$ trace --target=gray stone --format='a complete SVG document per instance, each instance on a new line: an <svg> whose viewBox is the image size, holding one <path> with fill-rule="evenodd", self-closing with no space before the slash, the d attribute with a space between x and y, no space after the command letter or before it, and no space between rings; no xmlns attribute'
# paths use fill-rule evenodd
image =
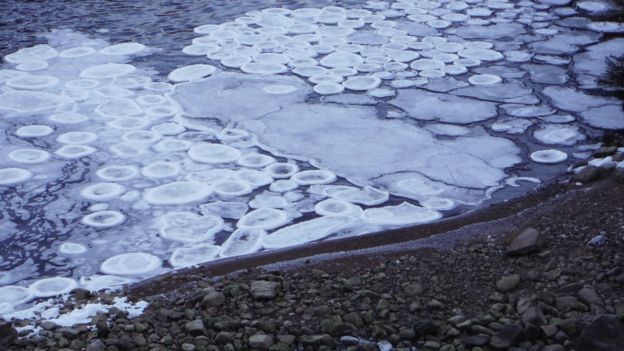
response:
<svg viewBox="0 0 624 351"><path fill-rule="evenodd" d="M583 330L578 340L576 351L619 351L624 350L624 327L620 321L615 317L611 315L601 315L595 319L588 325Z"/></svg>
<svg viewBox="0 0 624 351"><path fill-rule="evenodd" d="M566 349L563 345L557 344L551 344L553 345L548 345L543 347L541 350L542 351L566 351Z"/></svg>
<svg viewBox="0 0 624 351"><path fill-rule="evenodd" d="M470 336L463 339L464 344L467 348L480 347L485 345L489 343L490 341L490 337L486 335L473 335L475 336Z"/></svg>
<svg viewBox="0 0 624 351"><path fill-rule="evenodd" d="M508 255L522 255L530 253L539 251L541 249L543 242L542 236L538 230L534 228L527 228L517 235L509 245L506 251Z"/></svg>
<svg viewBox="0 0 624 351"><path fill-rule="evenodd" d="M596 291L592 286L586 286L579 290L577 294L580 300L584 303L588 305L604 306L603 305L603 301Z"/></svg>
<svg viewBox="0 0 624 351"><path fill-rule="evenodd" d="M518 343L521 339L523 328L517 325L513 324L508 324L503 327L497 334L493 336L489 344L494 348L498 350L504 350L508 349Z"/></svg>
<svg viewBox="0 0 624 351"><path fill-rule="evenodd" d="M271 335L257 334L250 337L249 338L249 346L253 348L258 349L265 350L269 348L273 345L273 336Z"/></svg>
<svg viewBox="0 0 624 351"><path fill-rule="evenodd" d="M211 291L206 294L202 300L202 306L206 307L210 306L214 307L222 305L225 301L225 296L223 293L215 291Z"/></svg>
<svg viewBox="0 0 624 351"><path fill-rule="evenodd" d="M11 323L9 322L0 321L0 346L7 346L13 342L18 337L18 333Z"/></svg>
<svg viewBox="0 0 624 351"><path fill-rule="evenodd" d="M252 282L250 288L250 292L253 298L260 300L265 299L273 299L277 294L279 287L279 283L269 281L259 280Z"/></svg>
<svg viewBox="0 0 624 351"><path fill-rule="evenodd" d="M532 324L538 326L545 324L546 324L546 320L542 312L541 308L537 307L530 307L527 311L523 313L522 318L523 323L526 324Z"/></svg>
<svg viewBox="0 0 624 351"><path fill-rule="evenodd" d="M194 336L196 336L203 335L205 331L205 327L203 321L200 319L192 321L191 321L185 324L185 330L190 334Z"/></svg>
<svg viewBox="0 0 624 351"><path fill-rule="evenodd" d="M89 344L86 348L85 351L104 351L106 348L105 344L100 340L98 338L90 343Z"/></svg>
<svg viewBox="0 0 624 351"><path fill-rule="evenodd" d="M508 292L512 290L517 287L520 282L520 275L518 274L513 274L511 275L502 277L496 284L497 289L502 292Z"/></svg>

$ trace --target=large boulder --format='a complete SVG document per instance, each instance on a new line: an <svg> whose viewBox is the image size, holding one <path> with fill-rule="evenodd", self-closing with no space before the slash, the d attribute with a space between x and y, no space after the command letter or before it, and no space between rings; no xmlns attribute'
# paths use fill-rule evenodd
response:
<svg viewBox="0 0 624 351"><path fill-rule="evenodd" d="M578 340L576 351L619 351L624 350L624 327L620 321L615 316L609 315L601 315L595 319L588 325L583 330Z"/></svg>
<svg viewBox="0 0 624 351"><path fill-rule="evenodd" d="M539 251L541 249L543 242L540 232L534 228L527 228L515 237L512 241L507 248L506 253L511 256L518 255L522 255L530 253Z"/></svg>

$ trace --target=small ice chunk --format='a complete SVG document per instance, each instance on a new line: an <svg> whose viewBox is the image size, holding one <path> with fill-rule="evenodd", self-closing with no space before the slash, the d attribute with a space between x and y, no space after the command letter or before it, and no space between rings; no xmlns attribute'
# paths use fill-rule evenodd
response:
<svg viewBox="0 0 624 351"><path fill-rule="evenodd" d="M28 288L20 286L12 285L8 285L0 287L0 303L9 303L14 306L27 302L33 299L34 295L32 290Z"/></svg>
<svg viewBox="0 0 624 351"><path fill-rule="evenodd" d="M229 163L237 161L241 155L240 151L228 145L209 143L201 143L195 145L189 149L188 154L191 159L197 162L210 164Z"/></svg>
<svg viewBox="0 0 624 351"><path fill-rule="evenodd" d="M197 202L204 200L212 194L212 190L211 187L203 183L192 181L179 181L158 186L145 191L144 198L147 202L153 205L178 205Z"/></svg>
<svg viewBox="0 0 624 351"><path fill-rule="evenodd" d="M262 248L261 243L262 239L267 235L266 231L259 229L236 229L222 245L219 255L222 257L230 257L244 255L258 251Z"/></svg>
<svg viewBox="0 0 624 351"><path fill-rule="evenodd" d="M96 152L98 150L93 147L87 145L73 144L68 144L70 145L65 145L56 150L55 153L58 156L62 158L71 160L80 158L88 156Z"/></svg>
<svg viewBox="0 0 624 351"><path fill-rule="evenodd" d="M469 82L470 83L474 85L490 85L497 84L501 82L502 82L502 78L499 76L491 74L479 74L471 76L468 80Z"/></svg>
<svg viewBox="0 0 624 351"><path fill-rule="evenodd" d="M33 177L33 173L25 169L14 167L8 168L0 168L0 186L8 186L15 185L26 182Z"/></svg>
<svg viewBox="0 0 624 351"><path fill-rule="evenodd" d="M574 145L579 141L585 139L585 136L578 130L580 129L576 126L547 125L540 129L535 131L533 135L537 139L542 143L547 144Z"/></svg>
<svg viewBox="0 0 624 351"><path fill-rule="evenodd" d="M65 144L88 144L94 142L98 138L96 133L84 131L70 131L60 135L56 138L57 142Z"/></svg>
<svg viewBox="0 0 624 351"><path fill-rule="evenodd" d="M355 217L359 217L362 213L362 209L359 207L349 202L341 200L333 199L327 199L318 203L314 206L314 210L318 215L325 216L334 216Z"/></svg>
<svg viewBox="0 0 624 351"><path fill-rule="evenodd" d="M58 95L45 92L29 91L23 91L10 91L0 95L0 110L12 110L19 113L27 113L31 114L38 113L58 108L62 106L73 104L73 100L69 98Z"/></svg>
<svg viewBox="0 0 624 351"><path fill-rule="evenodd" d="M184 82L196 80L209 76L216 72L216 67L206 64L194 64L175 69L168 76L168 80L175 82Z"/></svg>
<svg viewBox="0 0 624 351"><path fill-rule="evenodd" d="M72 255L78 255L86 252L88 250L87 249L83 244L67 242L60 245L59 250L60 253Z"/></svg>
<svg viewBox="0 0 624 351"><path fill-rule="evenodd" d="M291 179L295 181L301 185L326 184L332 183L336 181L337 177L333 172L326 170L306 170L294 174Z"/></svg>
<svg viewBox="0 0 624 351"><path fill-rule="evenodd" d="M269 249L274 249L288 247L303 244L322 239L348 227L353 222L352 218L336 216L325 216L291 225L276 231L264 237L262 241L262 247Z"/></svg>
<svg viewBox="0 0 624 351"><path fill-rule="evenodd" d="M152 131L159 134L163 136L172 136L177 135L185 131L186 129L185 127L180 124L173 122L164 122L166 123L162 123L152 126L151 129Z"/></svg>
<svg viewBox="0 0 624 351"><path fill-rule="evenodd" d="M139 172L137 167L129 165L123 165L121 166L110 166L104 167L96 171L96 175L104 180L111 182L126 181L134 178L138 176Z"/></svg>
<svg viewBox="0 0 624 351"><path fill-rule="evenodd" d="M165 161L155 161L146 166L141 169L141 174L146 177L152 179L161 179L173 177L177 176L180 173L181 169L177 163Z"/></svg>
<svg viewBox="0 0 624 351"><path fill-rule="evenodd" d="M111 210L106 210L104 211L98 211L87 215L82 218L82 223L89 226L99 229L113 227L122 224L126 220L126 216L119 211Z"/></svg>
<svg viewBox="0 0 624 351"><path fill-rule="evenodd" d="M431 197L420 202L422 206L428 208L439 211L451 210L457 206L457 203L451 199L445 198L435 197Z"/></svg>
<svg viewBox="0 0 624 351"><path fill-rule="evenodd" d="M319 83L321 84L316 84L313 88L313 89L317 94L322 95L330 95L339 94L343 92L345 88L344 85L336 83Z"/></svg>
<svg viewBox="0 0 624 351"><path fill-rule="evenodd" d="M94 48L85 46L80 46L82 47L75 47L64 50L59 53L60 58L76 58L83 57L94 54L96 51Z"/></svg>
<svg viewBox="0 0 624 351"><path fill-rule="evenodd" d="M125 117L121 118L118 118L106 124L111 127L116 129L127 130L134 130L142 128L148 123L148 120L141 117Z"/></svg>
<svg viewBox="0 0 624 351"><path fill-rule="evenodd" d="M187 243L195 243L207 241L213 239L215 234L219 232L223 227L224 222L221 218L214 215L199 215L192 212L180 211L172 211L160 217L157 222L159 233L165 239Z"/></svg>
<svg viewBox="0 0 624 351"><path fill-rule="evenodd" d="M275 162L275 159L272 157L267 155L256 153L250 153L241 156L236 162L238 164L244 167L253 168L261 168L266 166Z"/></svg>
<svg viewBox="0 0 624 351"><path fill-rule="evenodd" d="M54 133L54 129L46 125L29 125L18 128L16 131L16 136L23 138L31 138L42 137L47 136Z"/></svg>
<svg viewBox="0 0 624 351"><path fill-rule="evenodd" d="M335 187L329 187L323 191L324 194L330 197L351 203L361 204L367 206L375 206L386 202L389 198L389 193L370 186L365 186L364 188L360 189L353 187L346 187L339 186Z"/></svg>
<svg viewBox="0 0 624 351"><path fill-rule="evenodd" d="M351 52L347 51L336 51L326 56L320 60L320 65L331 68L346 68L353 67L357 65L361 64L365 61L361 56Z"/></svg>
<svg viewBox="0 0 624 351"><path fill-rule="evenodd" d="M268 75L272 75L284 73L288 71L288 69L285 65L278 63L269 63L255 62L251 62L243 65L239 68L244 72L249 74Z"/></svg>
<svg viewBox="0 0 624 351"><path fill-rule="evenodd" d="M441 215L438 211L428 208L413 205L403 201L400 205L366 209L363 214L362 218L370 223L392 225L410 225L424 223L439 219Z"/></svg>
<svg viewBox="0 0 624 351"><path fill-rule="evenodd" d="M70 292L78 286L78 284L74 279L63 277L54 277L50 278L46 278L38 280L33 283L29 286L29 290L37 297L51 297L65 294Z"/></svg>
<svg viewBox="0 0 624 351"><path fill-rule="evenodd" d="M107 201L114 199L122 195L126 190L124 186L116 183L110 182L104 182L102 183L96 183L88 186L81 190L80 195L86 199L92 201L96 202Z"/></svg>
<svg viewBox="0 0 624 351"><path fill-rule="evenodd" d="M231 219L238 219L242 217L249 209L248 205L243 202L228 202L217 201L204 204L199 206L201 213L205 215L207 214L211 214L219 217Z"/></svg>
<svg viewBox="0 0 624 351"><path fill-rule="evenodd" d="M439 70L444 68L446 64L442 61L433 59L429 59L423 58L424 59L420 59L413 61L410 65L410 67L414 70L420 71L431 70Z"/></svg>
<svg viewBox="0 0 624 351"><path fill-rule="evenodd" d="M569 157L566 153L559 150L553 149L547 149L545 150L540 150L533 152L530 156L531 160L538 163L549 164L554 164L564 162Z"/></svg>
<svg viewBox="0 0 624 351"><path fill-rule="evenodd" d="M101 264L100 269L105 274L125 276L134 275L141 275L149 273L161 267L162 262L158 257L144 252L134 252L130 253L126 253L110 257Z"/></svg>
<svg viewBox="0 0 624 351"><path fill-rule="evenodd" d="M15 89L26 90L42 90L50 88L55 86L59 84L59 81L56 77L44 75L25 75L8 79L5 83L7 86Z"/></svg>
<svg viewBox="0 0 624 351"><path fill-rule="evenodd" d="M30 164L34 164L41 163L45 162L49 160L51 156L47 151L36 149L25 148L23 149L18 149L11 151L8 155L9 158L14 161L19 163Z"/></svg>
<svg viewBox="0 0 624 351"><path fill-rule="evenodd" d="M221 250L220 246L208 244L199 244L188 248L179 248L175 249L170 258L169 261L174 268L180 268L192 266L212 260L218 255Z"/></svg>
<svg viewBox="0 0 624 351"><path fill-rule="evenodd" d="M348 78L343 84L346 89L357 91L367 91L378 87L381 83L381 79L379 77L368 75L370 76L353 76Z"/></svg>
<svg viewBox="0 0 624 351"><path fill-rule="evenodd" d="M68 112L54 114L49 117L49 120L61 124L76 124L81 123L89 119L88 117L83 114L68 111Z"/></svg>
<svg viewBox="0 0 624 351"><path fill-rule="evenodd" d="M261 208L252 211L243 216L237 223L237 228L248 229L258 229L269 230L277 228L289 222L289 218L286 212L277 209L267 208Z"/></svg>
<svg viewBox="0 0 624 351"><path fill-rule="evenodd" d="M233 174L233 178L241 180L249 183L252 187L256 188L272 183L273 179L269 174L263 171L258 170L246 169L242 169L237 171Z"/></svg>
<svg viewBox="0 0 624 351"><path fill-rule="evenodd" d="M292 180L288 179L281 179L274 182L270 185L269 190L281 193L290 191L295 189L299 187L298 183Z"/></svg>
<svg viewBox="0 0 624 351"><path fill-rule="evenodd" d="M126 98L119 98L104 102L96 107L95 111L101 115L108 118L117 118L138 115L143 113L143 109L137 104L133 100Z"/></svg>
<svg viewBox="0 0 624 351"><path fill-rule="evenodd" d="M9 54L4 57L5 61L15 64L38 61L47 60L58 56L58 52L54 48L49 45L45 44L41 44L30 47L23 48L13 53Z"/></svg>
<svg viewBox="0 0 624 351"><path fill-rule="evenodd" d="M113 78L131 73L137 69L133 65L127 64L109 63L104 64L92 66L85 69L80 72L80 77L84 78L99 79Z"/></svg>
<svg viewBox="0 0 624 351"><path fill-rule="evenodd" d="M249 202L249 206L254 209L263 208L279 208L284 209L290 206L290 202L282 196L278 194L274 194L266 192L256 196Z"/></svg>
<svg viewBox="0 0 624 351"><path fill-rule="evenodd" d="M458 53L460 57L479 60L484 61L497 61L503 59L504 57L502 54L496 51L488 49L469 48L469 49L460 50Z"/></svg>
<svg viewBox="0 0 624 351"><path fill-rule="evenodd" d="M186 151L192 146L192 142L186 140L174 139L166 139L162 140L153 146L154 150L165 153L168 152L177 152ZM155 131L158 132L158 130Z"/></svg>
<svg viewBox="0 0 624 351"><path fill-rule="evenodd" d="M105 55L120 56L124 56L133 55L145 50L147 47L143 44L132 42L123 43L111 45L104 48L99 51L100 53Z"/></svg>
<svg viewBox="0 0 624 351"><path fill-rule="evenodd" d="M226 179L215 182L212 186L214 193L221 197L228 198L241 196L249 194L253 191L253 189L250 184L246 182L241 180L230 179Z"/></svg>

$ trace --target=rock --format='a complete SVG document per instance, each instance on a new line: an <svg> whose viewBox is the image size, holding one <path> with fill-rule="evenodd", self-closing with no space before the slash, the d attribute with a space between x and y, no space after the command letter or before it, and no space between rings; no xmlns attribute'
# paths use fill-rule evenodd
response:
<svg viewBox="0 0 624 351"><path fill-rule="evenodd" d="M71 293L77 301L79 301L87 299L91 297L91 292L88 290L81 288L76 288L72 290Z"/></svg>
<svg viewBox="0 0 624 351"><path fill-rule="evenodd" d="M511 275L502 277L496 284L497 289L502 292L508 292L514 289L520 282L520 275L518 274L513 274Z"/></svg>
<svg viewBox="0 0 624 351"><path fill-rule="evenodd" d="M215 337L215 342L218 344L223 345L236 342L235 341L235 334L230 332L222 331L218 333L217 333Z"/></svg>
<svg viewBox="0 0 624 351"><path fill-rule="evenodd" d="M534 228L527 228L515 237L511 243L507 247L506 253L511 256L522 255L534 252L540 251L542 247L543 243L543 239L540 232Z"/></svg>
<svg viewBox="0 0 624 351"><path fill-rule="evenodd" d="M574 310L586 310L587 308L586 306L579 302L577 298L573 296L562 296L556 298L556 307L559 311L564 312L568 312Z"/></svg>
<svg viewBox="0 0 624 351"><path fill-rule="evenodd" d="M250 336L248 342L250 347L263 350L269 349L273 344L273 336L271 335L259 334L258 334Z"/></svg>
<svg viewBox="0 0 624 351"><path fill-rule="evenodd" d="M295 336L293 335L278 335L277 337L279 341L280 342L287 345L291 345L295 343Z"/></svg>
<svg viewBox="0 0 624 351"><path fill-rule="evenodd" d="M363 326L364 324L362 319L358 312L353 311L346 314L343 317L344 322L349 323L359 328Z"/></svg>
<svg viewBox="0 0 624 351"><path fill-rule="evenodd" d="M191 321L185 324L185 330L191 335L196 336L203 335L205 331L205 327L203 321L200 319L196 319L198 320Z"/></svg>
<svg viewBox="0 0 624 351"><path fill-rule="evenodd" d="M615 317L611 315L601 315L595 319L588 325L583 330L578 340L576 350L579 351L619 351L624 350L624 327L620 321Z"/></svg>
<svg viewBox="0 0 624 351"><path fill-rule="evenodd" d="M599 247L603 246L606 242L606 238L604 235L600 235L600 234L595 236L587 242L587 245L590 246L595 247Z"/></svg>
<svg viewBox="0 0 624 351"><path fill-rule="evenodd" d="M185 351L195 351L196 349L196 345L189 343L183 343L181 346L182 350Z"/></svg>
<svg viewBox="0 0 624 351"><path fill-rule="evenodd" d="M268 281L260 280L251 282L250 291L253 298L259 300L273 299L277 294L279 286L279 283Z"/></svg>
<svg viewBox="0 0 624 351"><path fill-rule="evenodd" d="M433 321L429 320L418 320L413 323L413 329L415 333L422 337L430 335L435 335L438 331L438 327Z"/></svg>
<svg viewBox="0 0 624 351"><path fill-rule="evenodd" d="M89 343L90 344L86 347L85 351L104 351L106 348L106 346L101 340L97 339L93 341Z"/></svg>
<svg viewBox="0 0 624 351"><path fill-rule="evenodd" d="M600 168L592 166L586 166L577 173L572 176L573 180L577 182L583 183L585 184L590 183L601 178L602 172Z"/></svg>
<svg viewBox="0 0 624 351"><path fill-rule="evenodd" d="M506 325L493 336L489 344L494 348L498 350L504 350L508 349L516 344L521 340L523 330L520 326L513 324Z"/></svg>
<svg viewBox="0 0 624 351"><path fill-rule="evenodd" d="M490 337L486 335L474 335L463 339L464 345L468 348L478 347L483 346L489 343L490 341Z"/></svg>
<svg viewBox="0 0 624 351"><path fill-rule="evenodd" d="M543 347L541 350L542 351L566 351L566 349L563 345L557 344L551 344L553 345L548 345Z"/></svg>
<svg viewBox="0 0 624 351"><path fill-rule="evenodd" d="M203 298L201 304L204 307L214 307L222 305L225 301L225 296L223 293L215 291L209 291Z"/></svg>
<svg viewBox="0 0 624 351"><path fill-rule="evenodd" d="M417 283L412 283L414 284L409 284L404 287L404 293L408 296L413 296L421 294L424 290L422 286L421 285Z"/></svg>
<svg viewBox="0 0 624 351"><path fill-rule="evenodd" d="M0 320L0 346L6 346L10 345L13 341L17 339L18 335L18 331L14 328L10 322L5 322Z"/></svg>
<svg viewBox="0 0 624 351"><path fill-rule="evenodd" d="M527 310L522 316L522 320L525 325L528 324L532 324L538 326L545 324L546 324L546 320L540 307L531 307L527 309Z"/></svg>
<svg viewBox="0 0 624 351"><path fill-rule="evenodd" d="M424 351L425 350L438 350L441 346L442 345L438 342L431 340L428 341L427 340L423 346ZM389 350L393 350L391 346Z"/></svg>
<svg viewBox="0 0 624 351"><path fill-rule="evenodd" d="M595 289L591 286L584 286L583 288L579 290L577 294L580 300L581 301L586 304L589 305L603 306L603 302L601 297L598 294Z"/></svg>
<svg viewBox="0 0 624 351"><path fill-rule="evenodd" d="M322 345L331 346L335 345L335 342L332 337L326 334L322 334L324 335L303 335L299 337L299 340L302 344L307 345Z"/></svg>

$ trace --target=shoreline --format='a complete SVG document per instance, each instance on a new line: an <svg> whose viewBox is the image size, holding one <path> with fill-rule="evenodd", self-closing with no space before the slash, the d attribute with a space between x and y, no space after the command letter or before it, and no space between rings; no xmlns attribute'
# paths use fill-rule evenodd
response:
<svg viewBox="0 0 624 351"><path fill-rule="evenodd" d="M595 182L581 186L571 182L554 184L523 197L440 223L394 231L384 240L381 233L371 235L372 239L349 244L339 240L322 242L293 252L270 252L241 260L230 260L169 273L113 293L88 294L74 292L68 308L95 302L110 303L117 296L126 296L131 300L146 300L149 304L143 314L131 319L117 308L94 316L91 324L64 328L48 324L36 335L12 340L10 350L55 349L80 350L240 350L260 349L279 350L508 350L602 350L590 342L596 338L584 337L597 319L621 332L624 318L624 300L617 293L624 284L624 236L624 184L619 170ZM516 256L505 255L510 241L528 227L537 229L540 239L533 252ZM594 247L586 244L602 235L606 241ZM400 241L409 234L420 239ZM17 321L14 326L29 325L28 321ZM582 348L583 343L590 343L593 348ZM302 250L308 255L295 257Z"/></svg>

